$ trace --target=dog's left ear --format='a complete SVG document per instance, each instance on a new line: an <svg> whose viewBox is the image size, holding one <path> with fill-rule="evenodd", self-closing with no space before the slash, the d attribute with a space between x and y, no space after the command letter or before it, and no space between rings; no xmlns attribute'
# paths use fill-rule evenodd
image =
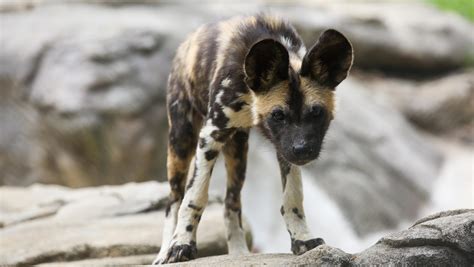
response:
<svg viewBox="0 0 474 267"><path fill-rule="evenodd" d="M309 77L323 86L333 89L346 78L353 62L353 51L352 46L346 37L336 30L330 29L323 32L316 43L307 53L303 59L302 67L300 72L301 76Z"/></svg>
<svg viewBox="0 0 474 267"><path fill-rule="evenodd" d="M287 79L288 79L289 56L285 47L280 43L272 39L264 39L254 44L246 56L244 64L245 78L246 85L256 93L265 93L278 83Z"/></svg>

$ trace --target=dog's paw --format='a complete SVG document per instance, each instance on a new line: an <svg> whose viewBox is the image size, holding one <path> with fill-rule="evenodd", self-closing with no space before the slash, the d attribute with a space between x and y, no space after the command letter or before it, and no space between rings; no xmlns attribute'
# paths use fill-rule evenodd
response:
<svg viewBox="0 0 474 267"><path fill-rule="evenodd" d="M293 254L298 255L304 254L306 252L321 245L325 244L324 240L321 238L313 238L315 239L310 239L305 241L301 240L297 240L293 239L291 245L291 249L293 253Z"/></svg>
<svg viewBox="0 0 474 267"><path fill-rule="evenodd" d="M162 259L157 258L153 264L162 264L179 262L188 261L196 258L197 252L196 242L192 241L191 240L190 244L175 244L170 247L169 248L165 257Z"/></svg>
<svg viewBox="0 0 474 267"><path fill-rule="evenodd" d="M152 263L152 265L161 265L163 263L164 259L158 255L154 260Z"/></svg>
<svg viewBox="0 0 474 267"><path fill-rule="evenodd" d="M167 254L167 251L159 251L161 252L157 255L152 263L152 265L159 265L164 264L165 259Z"/></svg>

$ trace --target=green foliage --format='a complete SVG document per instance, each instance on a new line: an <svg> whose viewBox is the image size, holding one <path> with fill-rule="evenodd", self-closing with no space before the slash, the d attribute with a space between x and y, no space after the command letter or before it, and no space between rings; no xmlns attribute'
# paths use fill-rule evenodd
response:
<svg viewBox="0 0 474 267"><path fill-rule="evenodd" d="M428 1L442 9L446 10L450 10L460 14L461 15L467 18L471 21L474 21L474 0L428 0Z"/></svg>

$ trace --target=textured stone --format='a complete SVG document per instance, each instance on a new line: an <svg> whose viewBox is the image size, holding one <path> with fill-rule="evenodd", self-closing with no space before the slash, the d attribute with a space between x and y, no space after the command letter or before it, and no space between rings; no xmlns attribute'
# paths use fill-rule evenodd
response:
<svg viewBox="0 0 474 267"><path fill-rule="evenodd" d="M123 264L149 264L160 246L163 211L167 189L167 185L154 182L132 183L120 186L106 186L94 188L72 189L59 186L36 185L26 188L0 187L0 221L4 224L0 230L0 264L44 264L54 266L112 265ZM440 265L471 266L474 261L474 209L444 211L421 219L407 229L386 235L374 245L359 253L351 254L330 245L322 245L300 256L289 254L254 254L235 256L228 255L205 257L227 253L221 204L215 197L211 197L209 206L204 213L198 232L198 246L199 258L189 262L176 264L175 266L203 266L280 265L290 266L297 265L335 266L390 265L416 266L425 265ZM24 214L30 211L48 207L54 209L39 216L34 215L28 218ZM251 243L248 223L244 219L244 226L247 231L247 240ZM16 214L22 219L9 224L7 218L15 218Z"/></svg>
<svg viewBox="0 0 474 267"><path fill-rule="evenodd" d="M450 211L443 213L442 218L429 220L431 227L435 227L442 231L452 232L454 228L457 234L441 236L433 239L418 238L423 235L434 237L429 233L421 234L419 229L423 223L414 226L402 232L401 236L397 233L393 234L400 237L399 241L404 245L388 242L393 236L384 238L376 244L360 253L354 254L348 254L338 249L323 245L312 250L300 256L296 256L289 254L263 254L236 256L220 256L198 259L185 263L174 264L170 266L223 266L259 265L310 266L354 266L379 265L402 266L471 266L474 261L472 254L473 234L464 232L474 224L474 210L465 210L461 211ZM458 248L462 243L469 243L471 247L469 251ZM437 221L441 219L445 221Z"/></svg>
<svg viewBox="0 0 474 267"><path fill-rule="evenodd" d="M400 232L389 235L381 239L377 244L361 253L357 254L354 263L359 264L400 264L408 266L425 265L435 264L441 266L445 265L460 266L470 266L474 261L474 236L472 229L474 222L474 210L454 210L433 215L419 221L409 228Z"/></svg>
<svg viewBox="0 0 474 267"><path fill-rule="evenodd" d="M59 262L90 259L144 255L157 253L160 248L161 236L168 185L154 182L147 182L138 184L133 183L120 186L108 186L75 190L57 186L36 185L28 188L0 187L0 194L2 198L0 209L0 221L4 227L0 229L0 264L13 265L27 265L51 262ZM223 217L223 208L215 198L211 197L209 206L204 213L198 231L198 256L218 255L226 253L227 249ZM14 199L21 199L23 195L32 202L16 204ZM244 219L244 223L249 243L251 239L248 224ZM134 263L145 263L141 256L132 258Z"/></svg>

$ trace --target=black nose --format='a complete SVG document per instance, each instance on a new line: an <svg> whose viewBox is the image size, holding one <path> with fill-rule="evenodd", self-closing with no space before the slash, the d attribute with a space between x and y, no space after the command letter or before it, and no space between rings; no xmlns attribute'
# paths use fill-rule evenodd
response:
<svg viewBox="0 0 474 267"><path fill-rule="evenodd" d="M299 156L306 156L310 154L311 152L311 146L310 146L305 143L298 143L300 144L296 144L292 147L294 155L298 157Z"/></svg>

